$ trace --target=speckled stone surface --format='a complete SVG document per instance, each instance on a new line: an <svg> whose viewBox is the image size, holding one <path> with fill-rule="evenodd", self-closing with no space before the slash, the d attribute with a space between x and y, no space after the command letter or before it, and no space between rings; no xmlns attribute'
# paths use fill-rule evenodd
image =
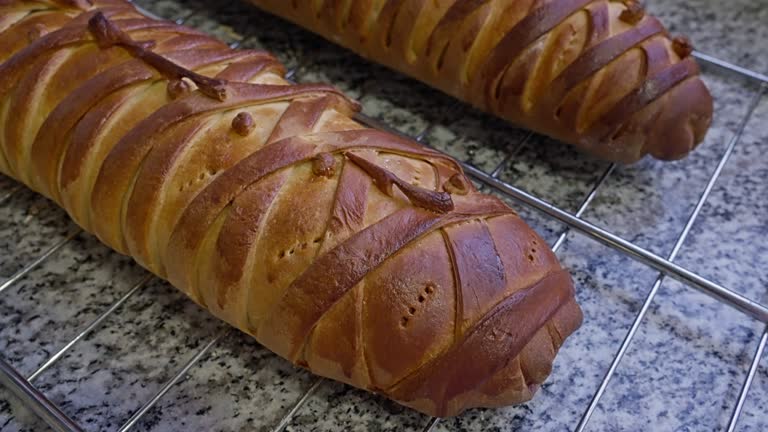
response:
<svg viewBox="0 0 768 432"><path fill-rule="evenodd" d="M136 425L136 430L268 431L276 425L315 382L315 378L271 354L249 338L221 324L166 284L153 279L33 383L88 431L116 430L217 334L224 335ZM329 81L361 101L365 113L488 172L498 169L501 179L575 213L609 165L545 138L528 133L470 108L404 76L368 62L298 28L239 3L196 0L140 0L141 5L166 18L178 19L244 47L268 49L278 55L299 82ZM589 423L588 431L724 431L763 328L755 321L675 281L665 279L635 339ZM475 410L437 424L437 431L573 431L658 275L653 270L583 236L571 233L557 253L574 277L585 316L584 326L563 346L551 377L530 403L494 410ZM24 375L29 375L146 275L127 259L109 251L89 235L79 234L54 256L0 295L0 354ZM612 171L583 215L586 219L662 256L669 255L757 90L756 84L705 64L704 77L716 99L716 118L705 143L689 158L672 164L648 160ZM768 99L763 98L679 253L678 263L757 301L768 304L768 156ZM768 67L768 1L654 0L645 2L676 32L688 33L701 51L766 74ZM289 431L420 431L430 419L375 395L324 380L287 425ZM0 179L0 280L8 278L77 229L58 208L6 178ZM768 431L768 359L763 360L737 430ZM0 431L39 431L44 427L15 400L0 391ZM525 219L553 245L565 227L512 201Z"/></svg>

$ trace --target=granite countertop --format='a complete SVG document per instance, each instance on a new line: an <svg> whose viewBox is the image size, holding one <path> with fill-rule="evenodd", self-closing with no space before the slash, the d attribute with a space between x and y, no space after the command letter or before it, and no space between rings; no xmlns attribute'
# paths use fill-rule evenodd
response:
<svg viewBox="0 0 768 432"><path fill-rule="evenodd" d="M153 278L33 383L88 431L115 430L211 339L224 330L224 336L135 427L143 431L193 430L230 431L268 430L279 421L316 379L273 355L247 337L226 327L165 283ZM764 326L678 282L666 279L588 427L592 431L704 431L725 429ZM202 0L136 1L161 17L186 18L189 24L249 47L264 47L278 54L300 81L330 81L362 102L365 112L413 135L426 131L427 143L491 171L526 134L398 74L369 63L306 32L238 2L206 2ZM436 431L573 431L658 275L652 270L581 235L571 234L557 254L574 275L585 324L564 346L549 380L530 404L494 410L475 410L438 424ZM79 234L50 259L0 295L0 354L27 376L147 275L137 265L100 245L91 235ZM756 83L705 65L704 76L717 101L714 124L705 143L689 158L672 164L648 160L613 170L583 217L658 254L668 256L757 90ZM761 101L679 254L678 263L764 304L768 304L768 156L768 96ZM652 0L647 5L676 32L688 33L699 50L763 73L768 72L768 0ZM573 213L609 165L537 135L503 168L501 178ZM287 427L290 431L420 431L429 418L371 394L324 380ZM0 282L76 230L63 211L25 188L4 199L18 185L0 176ZM768 431L768 361L764 358L743 413L739 430ZM18 403L0 390L0 431L46 430ZM513 202L530 224L553 244L563 227Z"/></svg>

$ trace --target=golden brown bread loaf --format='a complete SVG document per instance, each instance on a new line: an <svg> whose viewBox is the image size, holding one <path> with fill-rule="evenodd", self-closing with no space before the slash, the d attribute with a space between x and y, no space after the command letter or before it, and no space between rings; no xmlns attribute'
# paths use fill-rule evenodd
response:
<svg viewBox="0 0 768 432"><path fill-rule="evenodd" d="M350 119L357 106L329 85L290 85L283 78L284 69L270 54L236 50L188 28L144 17L123 0L0 1L0 11L0 170L60 203L80 226L174 285L217 316L254 337L271 350L312 372L382 394L425 413L447 417L470 407L503 405L528 400L547 376L560 345L582 322L570 277L541 239L505 204L475 190L454 160L397 136L366 128Z"/></svg>
<svg viewBox="0 0 768 432"><path fill-rule="evenodd" d="M514 123L571 144L605 159L627 163L636 161L648 154L660 159L675 159L683 157L702 141L710 124L713 108L710 94L698 76L698 68L691 55L691 45L683 38L671 38L657 19L646 14L636 0L249 0L254 4L307 28L366 57L400 71Z"/></svg>

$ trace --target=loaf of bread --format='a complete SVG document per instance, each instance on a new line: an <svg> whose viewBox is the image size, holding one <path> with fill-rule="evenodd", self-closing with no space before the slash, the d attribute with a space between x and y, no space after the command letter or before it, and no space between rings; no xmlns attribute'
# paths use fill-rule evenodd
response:
<svg viewBox="0 0 768 432"><path fill-rule="evenodd" d="M263 9L299 24L366 57L407 74L513 123L574 145L583 150L608 160L631 163L648 154L665 160L682 158L702 141L710 124L713 108L710 94L698 75L698 68L691 54L691 44L684 38L671 38L657 19L646 14L636 0L440 0L249 0Z"/></svg>
<svg viewBox="0 0 768 432"><path fill-rule="evenodd" d="M364 127L351 119L358 106L329 85L289 85L281 65L269 53L234 50L212 38L173 23L145 18L124 0L2 0L0 10L0 170L60 204L78 224L117 251L127 254L159 277L165 278L210 312L253 337L275 353L315 373L375 392L431 415L451 416L471 407L492 407L528 400L550 372L557 350L582 321L571 279L544 242L505 203L477 191L453 159L397 136Z"/></svg>

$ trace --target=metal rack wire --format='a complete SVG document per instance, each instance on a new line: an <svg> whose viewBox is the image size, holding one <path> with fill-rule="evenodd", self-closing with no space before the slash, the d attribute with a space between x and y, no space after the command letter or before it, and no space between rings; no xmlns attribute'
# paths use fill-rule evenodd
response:
<svg viewBox="0 0 768 432"><path fill-rule="evenodd" d="M599 386L575 428L577 432L583 432L644 320L666 277L670 277L725 304L766 325L756 347L746 376L741 386L737 402L730 416L727 431L735 430L768 342L768 307L674 263L723 170L739 142L756 108L768 89L768 76L724 61L703 53L695 52L695 56L701 61L741 76L759 84L759 88L752 99L733 136L726 147L669 255L664 258L581 218L616 168L612 163L602 173L582 200L576 212L571 213L500 179L500 173L527 144L531 133L511 147L505 158L489 173L462 161L463 168L486 189L491 189L528 207L563 225L563 229L551 247L557 253L573 230L635 260L659 273L616 353ZM0 357L0 383L7 387L30 409L56 431L82 431L81 426L62 411L34 386L33 382L86 336L99 328L109 316L116 312L151 280L152 276L146 276L121 296L26 378ZM146 402L117 430L121 432L131 430L142 418L175 385L219 342L226 336L227 329L208 339L154 395ZM8 279L0 284L0 295L51 257L81 232L70 233ZM282 431L317 390L324 379L318 377L271 430L277 432ZM398 131L370 117L360 114L357 120L367 125L401 135ZM169 17L181 25L202 12L198 9L179 17ZM16 186L0 197L1 205L21 190L21 186ZM432 125L428 125L422 132L408 138L422 142ZM429 432L439 423L440 419L432 417L422 430ZM298 67L288 72L288 78L295 77ZM233 43L232 47L239 46L246 38Z"/></svg>

